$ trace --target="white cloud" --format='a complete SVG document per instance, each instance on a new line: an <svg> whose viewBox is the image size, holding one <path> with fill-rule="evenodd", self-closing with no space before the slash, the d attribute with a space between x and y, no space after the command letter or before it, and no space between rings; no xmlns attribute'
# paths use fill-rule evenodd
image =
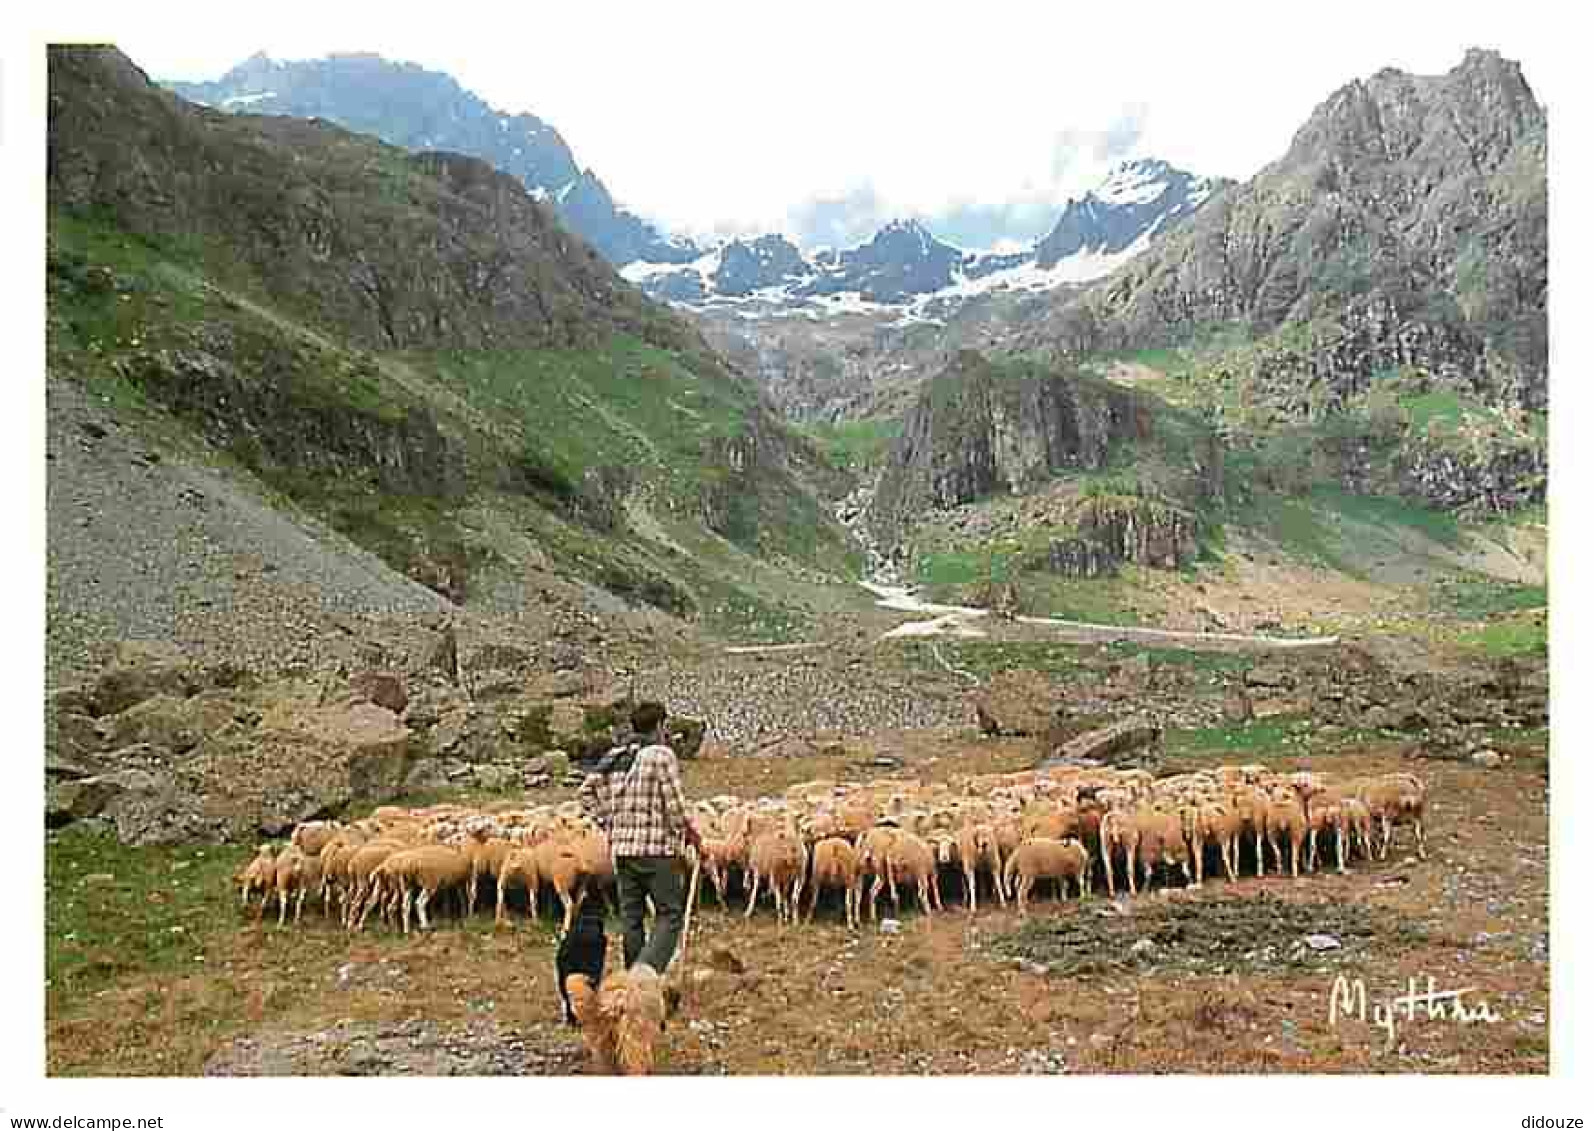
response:
<svg viewBox="0 0 1594 1131"><path fill-rule="evenodd" d="M678 229L705 232L780 226L814 201L845 199L866 185L884 214L931 215L955 207L1077 196L1117 157L1154 154L1197 172L1244 178L1281 153L1311 110L1341 84L1389 65L1434 74L1456 65L1469 45L1496 47L1519 61L1542 98L1547 94L1549 55L1558 31L1514 8L1450 3L1341 3L1312 22L1281 18L1272 6L1141 3L1134 7L986 3L951 16L932 5L828 2L758 8L687 2L632 7L597 4L541 6L522 14L456 3L440 21L430 9L364 8L283 0L266 7L232 6L221 21L210 4L75 5L62 30L117 41L147 71L161 77L213 77L258 49L280 58L318 57L334 50L368 50L448 72L502 110L530 110L552 123L623 204Z"/></svg>

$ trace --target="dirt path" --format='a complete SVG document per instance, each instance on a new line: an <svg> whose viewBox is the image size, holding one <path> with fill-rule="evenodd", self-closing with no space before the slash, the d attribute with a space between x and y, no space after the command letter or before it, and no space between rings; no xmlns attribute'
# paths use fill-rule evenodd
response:
<svg viewBox="0 0 1594 1131"><path fill-rule="evenodd" d="M1340 643L1337 636L1298 638L1160 629L1131 626L1118 626L1051 618L1017 616L1017 623L1058 630L1051 638L1063 643L1104 643L1131 642L1267 650L1274 649L1299 650L1334 647ZM989 634L968 622L990 616L989 609L926 603L913 596L911 587L883 585L865 582L861 585L876 596L879 607L895 611L930 614L933 620L906 622L882 634L878 640L934 636L981 637Z"/></svg>

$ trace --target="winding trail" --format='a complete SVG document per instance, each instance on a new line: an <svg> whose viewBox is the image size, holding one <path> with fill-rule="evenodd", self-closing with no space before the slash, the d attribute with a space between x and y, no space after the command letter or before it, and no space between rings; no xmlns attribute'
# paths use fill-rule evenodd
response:
<svg viewBox="0 0 1594 1131"><path fill-rule="evenodd" d="M1338 636L1301 638L1169 630L1130 626L1107 625L1054 618L1017 617L1017 623L1058 629L1061 642L1106 643L1121 641L1292 650L1333 647L1339 644ZM948 635L964 637L984 637L989 634L968 622L991 615L988 609L932 604L914 597L911 587L862 582L862 586L877 597L880 607L898 611L931 615L931 620L907 622L883 634L879 640Z"/></svg>

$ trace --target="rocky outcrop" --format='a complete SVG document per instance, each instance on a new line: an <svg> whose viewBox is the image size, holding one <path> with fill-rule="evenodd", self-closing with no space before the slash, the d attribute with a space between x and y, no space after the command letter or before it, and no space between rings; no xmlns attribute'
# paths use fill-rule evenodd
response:
<svg viewBox="0 0 1594 1131"><path fill-rule="evenodd" d="M1247 184L1218 193L1177 231L1081 297L1064 299L1024 340L1063 352L1147 348L1175 343L1204 327L1230 323L1261 339L1284 327L1311 327L1309 348L1280 350L1281 369L1263 365L1263 381L1298 399L1315 387L1335 398L1346 396L1389 365L1417 364L1481 390L1493 401L1542 410L1547 388L1546 118L1517 65L1492 52L1473 50L1449 73L1431 78L1388 69L1336 91L1298 132L1289 151ZM1488 351L1497 351L1503 364L1490 365Z"/></svg>
<svg viewBox="0 0 1594 1131"><path fill-rule="evenodd" d="M1045 564L1048 571L1067 577L1082 579L1110 576L1116 573L1122 559L1097 540L1081 537L1053 539L1048 546Z"/></svg>
<svg viewBox="0 0 1594 1131"><path fill-rule="evenodd" d="M1198 522L1194 514L1162 501L1138 496L1118 495L1094 495L1082 499L1071 511L1070 518L1078 533L1077 538L1066 541L1092 544L1102 549L1102 559L1084 553L1082 563L1088 566L1102 560L1113 564L1125 562L1154 568L1177 569L1192 560L1197 550ZM1080 555L1066 547L1061 555L1055 548L1048 554L1048 562L1056 572L1066 572L1056 567ZM1071 576L1095 576L1088 573Z"/></svg>
<svg viewBox="0 0 1594 1131"><path fill-rule="evenodd" d="M1053 725L1059 698L1056 688L1044 674L1031 669L1015 669L996 674L975 694L973 703L978 724L984 734L992 736L1020 736L1044 734Z"/></svg>
<svg viewBox="0 0 1594 1131"><path fill-rule="evenodd" d="M952 507L998 491L1020 493L1063 471L1102 468L1116 442L1150 437L1151 419L1129 391L1077 373L1012 361L994 362L973 351L963 351L925 387L892 447L871 506L870 525L888 542L927 507Z"/></svg>
<svg viewBox="0 0 1594 1131"><path fill-rule="evenodd" d="M1483 517L1506 513L1545 500L1548 476L1548 445L1543 439L1508 435L1496 430L1442 440L1423 437L1402 447L1396 470L1399 492L1435 507Z"/></svg>

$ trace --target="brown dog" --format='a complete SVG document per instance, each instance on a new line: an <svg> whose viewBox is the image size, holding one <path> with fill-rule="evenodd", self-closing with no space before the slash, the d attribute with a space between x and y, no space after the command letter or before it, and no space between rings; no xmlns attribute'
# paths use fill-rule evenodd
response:
<svg viewBox="0 0 1594 1131"><path fill-rule="evenodd" d="M596 991L586 974L569 974L564 981L571 1007L598 1071L608 1074L617 1070L626 1075L648 1075L653 1069L659 1037L663 1030L667 1010L662 978L653 968L639 962L628 970L609 974Z"/></svg>

